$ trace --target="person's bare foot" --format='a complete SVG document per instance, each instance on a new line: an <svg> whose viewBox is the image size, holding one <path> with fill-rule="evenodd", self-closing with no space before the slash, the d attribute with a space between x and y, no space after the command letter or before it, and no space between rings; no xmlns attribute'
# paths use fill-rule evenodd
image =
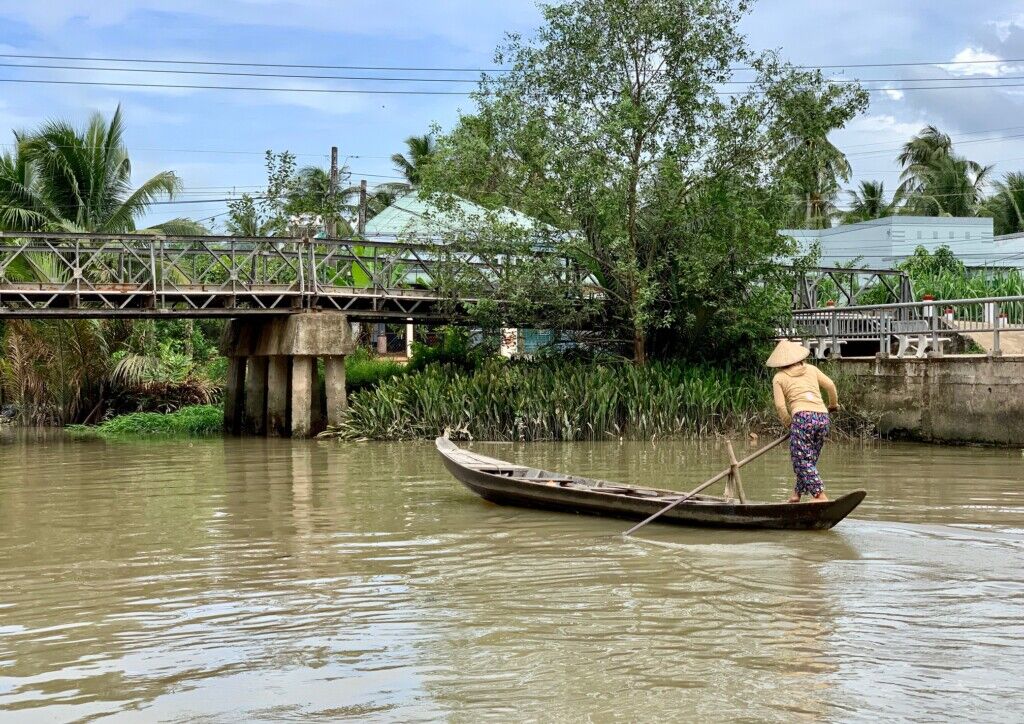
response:
<svg viewBox="0 0 1024 724"><path fill-rule="evenodd" d="M816 502L826 502L829 500L823 490L822 492L817 495L811 498Z"/></svg>
<svg viewBox="0 0 1024 724"><path fill-rule="evenodd" d="M795 493L793 493L786 502L789 503L799 503L801 500L801 496Z"/></svg>

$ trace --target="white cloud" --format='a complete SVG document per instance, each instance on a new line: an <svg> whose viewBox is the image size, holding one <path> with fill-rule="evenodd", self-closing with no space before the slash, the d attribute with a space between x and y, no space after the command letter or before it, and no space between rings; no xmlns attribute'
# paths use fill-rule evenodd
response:
<svg viewBox="0 0 1024 724"><path fill-rule="evenodd" d="M954 75L961 76L981 76L996 77L1003 74L1012 69L1012 66L1002 63L1000 58L994 54L980 49L968 46L959 51L952 59L951 63L938 66Z"/></svg>
<svg viewBox="0 0 1024 724"><path fill-rule="evenodd" d="M903 99L905 95L901 90L889 87L886 87L884 90L885 95L892 100L899 101Z"/></svg>
<svg viewBox="0 0 1024 724"><path fill-rule="evenodd" d="M903 139L908 138L919 131L923 124L919 121L909 122L897 119L893 114L873 114L858 117L845 127L852 132L862 132L876 139L880 138L884 139L881 143L890 143L893 138Z"/></svg>

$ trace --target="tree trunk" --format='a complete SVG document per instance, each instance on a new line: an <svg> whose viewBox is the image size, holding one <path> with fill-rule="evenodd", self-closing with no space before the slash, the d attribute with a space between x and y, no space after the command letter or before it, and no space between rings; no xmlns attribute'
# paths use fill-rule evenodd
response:
<svg viewBox="0 0 1024 724"><path fill-rule="evenodd" d="M641 366L645 365L647 360L646 347L647 338L645 333L641 329L637 328L634 331L634 359L635 363Z"/></svg>

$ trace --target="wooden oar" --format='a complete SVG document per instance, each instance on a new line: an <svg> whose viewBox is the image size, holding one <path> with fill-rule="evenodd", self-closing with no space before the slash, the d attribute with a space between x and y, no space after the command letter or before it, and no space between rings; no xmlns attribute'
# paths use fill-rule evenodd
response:
<svg viewBox="0 0 1024 724"><path fill-rule="evenodd" d="M718 474L707 480L697 487L623 533L624 537L629 536L642 527L656 519L673 508L726 477L734 471L784 442L790 437L789 432L769 444L757 450Z"/></svg>

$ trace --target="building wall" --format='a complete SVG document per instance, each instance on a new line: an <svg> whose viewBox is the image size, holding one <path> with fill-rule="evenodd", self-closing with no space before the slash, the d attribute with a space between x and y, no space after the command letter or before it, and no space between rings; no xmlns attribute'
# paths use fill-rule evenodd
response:
<svg viewBox="0 0 1024 724"><path fill-rule="evenodd" d="M817 230L786 229L778 233L795 237L804 252L816 241L821 243L822 266L838 266L859 258L859 265L871 268L889 268L913 253L919 245L933 251L944 245L949 246L968 266L1021 265L1024 239L994 242L993 223L991 218L979 218L895 216L887 218Z"/></svg>
<svg viewBox="0 0 1024 724"><path fill-rule="evenodd" d="M853 384L843 386L855 390L853 403L868 412L879 416L881 433L888 435L930 441L1024 445L1024 356L1011 357L950 357L927 359L846 359L838 363L838 374L853 376Z"/></svg>

